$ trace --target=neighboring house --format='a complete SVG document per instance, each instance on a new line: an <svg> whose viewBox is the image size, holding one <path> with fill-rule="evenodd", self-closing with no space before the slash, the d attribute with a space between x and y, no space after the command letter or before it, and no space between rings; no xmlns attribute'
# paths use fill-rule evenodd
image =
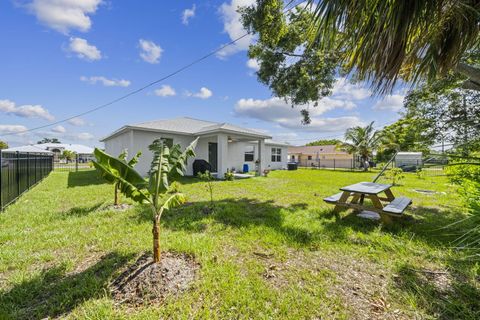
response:
<svg viewBox="0 0 480 320"><path fill-rule="evenodd" d="M24 152L50 152L54 154L54 161L59 161L61 154L66 150L73 152L77 154L80 162L86 162L93 159L93 153L94 149L85 145L75 144L51 143L46 143L42 144L36 144L9 148L2 151L15 152L15 151Z"/></svg>
<svg viewBox="0 0 480 320"><path fill-rule="evenodd" d="M162 138L169 144L180 144L182 149L188 146L195 138L200 137L195 150L196 157L188 162L186 175L193 175L192 163L196 159L204 160L210 163L212 170L218 177L222 178L227 170L234 170L242 173L245 163L251 172L255 170L263 174L265 169L286 169L288 145L270 141L270 137L264 133L230 124L206 121L185 117L167 120L159 120L124 126L101 140L105 143L105 151L109 154L116 156L127 148L131 155L141 150L142 154L136 167L141 174L145 175L149 172L152 153L147 149L154 139Z"/></svg>
<svg viewBox="0 0 480 320"><path fill-rule="evenodd" d="M307 167L344 168L353 168L358 163L352 154L339 150L336 145L325 145L323 146L290 146L288 149L289 161L298 163L299 166Z"/></svg>

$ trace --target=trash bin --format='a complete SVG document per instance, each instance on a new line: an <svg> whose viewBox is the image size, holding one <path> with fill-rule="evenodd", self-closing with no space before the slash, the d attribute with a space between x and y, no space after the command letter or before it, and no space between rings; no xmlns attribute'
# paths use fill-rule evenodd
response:
<svg viewBox="0 0 480 320"><path fill-rule="evenodd" d="M248 173L249 172L249 168L248 164L244 164L243 167L243 173Z"/></svg>
<svg viewBox="0 0 480 320"><path fill-rule="evenodd" d="M289 162L288 164L287 162L287 169L290 170L297 170L297 163L293 162Z"/></svg>

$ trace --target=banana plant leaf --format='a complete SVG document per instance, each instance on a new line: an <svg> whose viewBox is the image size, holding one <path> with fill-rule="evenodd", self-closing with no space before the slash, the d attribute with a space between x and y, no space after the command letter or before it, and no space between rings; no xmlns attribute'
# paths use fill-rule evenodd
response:
<svg viewBox="0 0 480 320"><path fill-rule="evenodd" d="M136 171L129 165L123 161L108 154L97 148L94 151L96 159L93 163L96 169L105 180L111 183L119 183L119 190L126 196L137 202L149 202L149 195L147 190L145 190L148 184L146 180Z"/></svg>
<svg viewBox="0 0 480 320"><path fill-rule="evenodd" d="M153 157L149 174L149 184L148 188L154 199L158 199L159 194L167 191L169 187L168 174L170 167L169 161L170 153L170 148L160 139L155 139L149 147L149 150L153 152Z"/></svg>

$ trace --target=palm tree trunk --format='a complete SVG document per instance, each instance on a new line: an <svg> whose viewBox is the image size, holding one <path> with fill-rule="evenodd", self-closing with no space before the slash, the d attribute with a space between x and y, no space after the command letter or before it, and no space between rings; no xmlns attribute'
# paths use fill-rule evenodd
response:
<svg viewBox="0 0 480 320"><path fill-rule="evenodd" d="M153 228L152 233L153 231L153 243L154 259L154 263L159 263L161 258L160 239L160 227L159 222L157 218L155 215Z"/></svg>

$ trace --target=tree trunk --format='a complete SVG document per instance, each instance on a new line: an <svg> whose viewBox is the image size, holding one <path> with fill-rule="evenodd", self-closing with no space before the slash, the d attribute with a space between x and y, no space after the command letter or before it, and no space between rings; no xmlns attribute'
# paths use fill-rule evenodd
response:
<svg viewBox="0 0 480 320"><path fill-rule="evenodd" d="M114 188L114 204L116 207L119 203L118 198L118 185L119 184L115 183Z"/></svg>
<svg viewBox="0 0 480 320"><path fill-rule="evenodd" d="M155 216L153 230L152 229L153 234L153 244L154 258L154 262L159 264L161 256L160 243L160 228L159 223L157 218Z"/></svg>

